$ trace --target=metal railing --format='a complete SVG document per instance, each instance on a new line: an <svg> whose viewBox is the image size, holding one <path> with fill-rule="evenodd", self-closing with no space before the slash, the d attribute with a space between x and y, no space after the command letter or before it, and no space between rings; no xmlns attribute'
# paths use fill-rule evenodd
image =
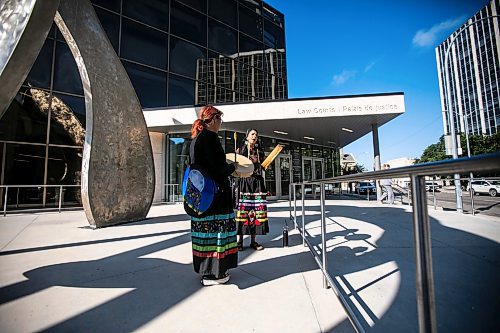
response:
<svg viewBox="0 0 500 333"><path fill-rule="evenodd" d="M5 191L3 194L3 215L5 218L7 211L7 206L9 189L17 188L16 203L16 207L19 207L19 192L21 188L32 188L36 189L45 188L59 188L57 199L58 203L58 207L59 214L62 210L63 196L63 189L69 187L79 187L82 185L0 185L0 191Z"/></svg>
<svg viewBox="0 0 500 333"><path fill-rule="evenodd" d="M413 220L416 266L416 284L419 332L437 332L431 246L430 225L427 207L427 193L425 185L425 176L430 176L459 173L500 171L500 153L496 153L468 158L456 159L397 168L336 177L314 181L290 184L289 198L290 218L300 232L304 245L307 244L323 274L323 284L326 289L330 285L340 301L351 323L357 332L365 332L363 327L345 298L339 290L327 270L325 205L325 184L357 180L372 179L376 180L409 176L411 180L411 194L413 209ZM317 252L306 237L305 229L304 198L304 189L305 185L320 185L321 225L321 262ZM301 189L302 216L300 226L297 220L297 200L296 189L299 185ZM293 195L293 216L292 213L292 193Z"/></svg>
<svg viewBox="0 0 500 333"><path fill-rule="evenodd" d="M181 194L179 188L179 184L163 184L165 192L165 196L163 200L165 202L173 202L174 204L179 202L179 203L183 201L181 199L177 201L177 197L181 198L180 197ZM173 200L169 200L171 196Z"/></svg>

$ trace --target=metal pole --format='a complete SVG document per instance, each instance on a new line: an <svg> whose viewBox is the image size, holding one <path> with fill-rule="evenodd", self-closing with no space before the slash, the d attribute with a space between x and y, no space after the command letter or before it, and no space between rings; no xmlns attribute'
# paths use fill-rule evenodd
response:
<svg viewBox="0 0 500 333"><path fill-rule="evenodd" d="M472 184L471 184L473 179L472 176L472 172L470 173L469 188L471 200L471 205L472 215L475 216L474 198L474 192L472 190Z"/></svg>
<svg viewBox="0 0 500 333"><path fill-rule="evenodd" d="M437 177L433 177L432 184L433 196L434 210L438 209L436 207L436 202L435 187L435 178Z"/></svg>
<svg viewBox="0 0 500 333"><path fill-rule="evenodd" d="M6 215L7 199L8 187L9 186L6 186L5 189L4 204L4 218Z"/></svg>
<svg viewBox="0 0 500 333"><path fill-rule="evenodd" d="M59 213L61 213L62 199L62 193L63 187L61 184L59 194Z"/></svg>
<svg viewBox="0 0 500 333"><path fill-rule="evenodd" d="M327 262L326 235L326 231L325 208L325 194L324 187L321 183L320 188L320 195L321 217L321 231L322 253L322 263L323 269L326 273L327 269ZM324 273L323 275L323 287L326 289L330 288L329 287L328 282L326 277Z"/></svg>
<svg viewBox="0 0 500 333"><path fill-rule="evenodd" d="M305 191L304 193L305 187L303 183L301 185L301 200L302 216L301 214L302 222L302 232L303 244L304 248L306 246L305 237L305 202L304 204L305 198Z"/></svg>
<svg viewBox="0 0 500 333"><path fill-rule="evenodd" d="M297 218L296 220L297 214L297 209L296 186L294 183L293 185L291 185L293 188L294 205L294 225L297 225Z"/></svg>
<svg viewBox="0 0 500 333"><path fill-rule="evenodd" d="M427 209L425 186L425 181L423 177L419 176L411 175L412 183L413 215L416 267L416 284L419 331L420 333L437 332L435 308L434 285L433 279L432 260L431 246L430 225Z"/></svg>
<svg viewBox="0 0 500 333"><path fill-rule="evenodd" d="M374 152L374 170L377 171L381 169L380 156L379 142L378 129L378 125L376 124L372 124L372 141ZM375 185L377 189L376 196L377 203L379 201L380 201L381 194L378 190L380 187L380 181L376 179Z"/></svg>
<svg viewBox="0 0 500 333"><path fill-rule="evenodd" d="M467 117L472 113L470 112L468 113L466 113L464 118L465 122L465 129L466 141L468 157L470 158L471 156L470 146L469 141L469 137L468 133L469 129ZM475 215L474 202L472 191L470 191L471 197L471 209L473 217ZM473 174L471 170L470 175L469 183L470 185L473 179ZM468 186L470 187L471 190L472 188L472 186Z"/></svg>
<svg viewBox="0 0 500 333"><path fill-rule="evenodd" d="M290 211L289 216L290 221L292 218L291 200L292 200L291 196L292 192L292 185L290 182L289 187L289 213Z"/></svg>

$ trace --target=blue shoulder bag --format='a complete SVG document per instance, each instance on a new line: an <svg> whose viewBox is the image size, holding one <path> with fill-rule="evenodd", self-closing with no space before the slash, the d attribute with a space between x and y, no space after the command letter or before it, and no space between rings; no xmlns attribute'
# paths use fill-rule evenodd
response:
<svg viewBox="0 0 500 333"><path fill-rule="evenodd" d="M194 148L195 142L193 142L190 148L190 152L192 164L186 168L183 179L182 188L182 193L184 205L184 208L187 214L193 217L204 217L216 200L219 192L219 186L215 181L205 170L195 163L194 158Z"/></svg>

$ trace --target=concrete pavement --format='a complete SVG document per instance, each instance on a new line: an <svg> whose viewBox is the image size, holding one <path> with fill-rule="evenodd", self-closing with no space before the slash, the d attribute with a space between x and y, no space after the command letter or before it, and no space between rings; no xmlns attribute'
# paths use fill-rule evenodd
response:
<svg viewBox="0 0 500 333"><path fill-rule="evenodd" d="M202 287L192 268L189 219L180 205L153 206L145 221L96 230L90 229L82 211L55 213L17 214L0 218L0 332L64 331L69 332L202 332L225 331L254 332L354 332L332 290L322 288L322 277L308 248L304 247L296 230L290 231L290 248L281 248L282 223L288 218L288 201L269 204L271 233L258 239L267 249L259 252L248 249L240 253L240 267L231 271L232 279L227 285ZM411 215L409 208L400 205L392 206L344 198L327 202L327 231L328 269L368 332L417 332L414 260ZM500 325L497 315L499 309L500 247L500 219L429 210L431 215L438 323L440 332L492 331L499 331ZM306 229L312 243L319 248L319 210L314 201L306 201Z"/></svg>

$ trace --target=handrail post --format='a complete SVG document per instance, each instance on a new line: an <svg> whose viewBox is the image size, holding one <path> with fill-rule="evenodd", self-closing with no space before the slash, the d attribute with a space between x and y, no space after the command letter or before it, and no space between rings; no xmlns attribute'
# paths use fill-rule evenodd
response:
<svg viewBox="0 0 500 333"><path fill-rule="evenodd" d="M6 216L7 200L8 188L10 187L6 186L5 189L4 204L4 217Z"/></svg>
<svg viewBox="0 0 500 333"><path fill-rule="evenodd" d="M324 272L328 271L327 270L327 262L326 235L326 231L325 208L325 193L323 184L320 183L320 194L321 216L321 231L322 253L322 266ZM324 273L323 276L323 288L328 289L329 287L326 275Z"/></svg>
<svg viewBox="0 0 500 333"><path fill-rule="evenodd" d="M306 246L305 237L305 214L305 187L303 183L301 185L301 206L302 212L301 216L302 220L302 232L303 244L304 248Z"/></svg>
<svg viewBox="0 0 500 333"><path fill-rule="evenodd" d="M434 182L435 177L434 176L432 182L433 198L434 210L435 210L438 208L436 207L437 205L435 191L435 180Z"/></svg>
<svg viewBox="0 0 500 333"><path fill-rule="evenodd" d="M474 193L472 189L472 184L473 176L471 171L470 175L469 186L469 191L471 199L471 205L472 215L475 216L474 196Z"/></svg>
<svg viewBox="0 0 500 333"><path fill-rule="evenodd" d="M435 309L434 285L433 278L430 227L430 225L427 208L425 185L425 181L424 177L411 174L412 186L413 216L416 265L416 285L418 314L419 332L422 333L437 332Z"/></svg>
<svg viewBox="0 0 500 333"><path fill-rule="evenodd" d="M293 189L294 207L294 228L297 224L297 218L296 220L297 214L297 206L296 189L296 184L294 184L292 185Z"/></svg>
<svg viewBox="0 0 500 333"><path fill-rule="evenodd" d="M59 194L59 213L61 213L62 199L62 193L63 187L61 184Z"/></svg>

